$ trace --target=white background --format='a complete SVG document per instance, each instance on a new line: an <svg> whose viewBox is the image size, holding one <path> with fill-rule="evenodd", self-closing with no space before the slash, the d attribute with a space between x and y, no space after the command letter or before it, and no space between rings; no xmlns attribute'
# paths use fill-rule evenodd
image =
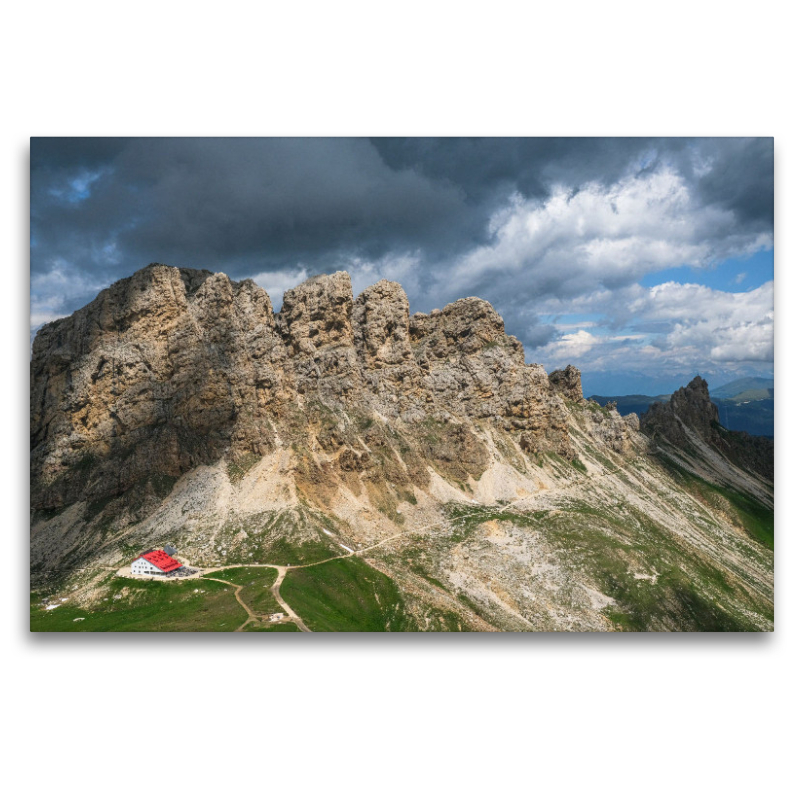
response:
<svg viewBox="0 0 800 800"><path fill-rule="evenodd" d="M798 222L797 29L783 3L702 2L472 3L158 3L88 2L17 4L4 9L2 165L4 386L3 529L3 751L12 797L135 797L135 777L150 772L165 787L146 794L200 797L407 797L778 798L797 796L797 777L789 770L797 743L797 531L787 507L794 497L797 401L793 376ZM778 429L777 633L766 635L631 635L214 637L210 635L32 635L27 632L28 208L29 135L443 134L520 135L775 135ZM139 704L164 708L163 717L150 718L134 712Z"/></svg>

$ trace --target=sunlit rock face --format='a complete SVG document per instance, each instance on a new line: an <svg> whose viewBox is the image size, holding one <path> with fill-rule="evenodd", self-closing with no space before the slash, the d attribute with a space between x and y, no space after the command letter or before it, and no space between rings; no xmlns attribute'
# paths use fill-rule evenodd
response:
<svg viewBox="0 0 800 800"><path fill-rule="evenodd" d="M538 365L526 365L521 342L505 333L503 321L490 304L478 298L465 298L432 313L409 315L408 300L400 284L384 280L368 288L354 301L347 272L316 276L284 294L282 311L275 315L267 293L251 281L234 282L225 275L153 264L101 292L95 300L72 315L44 326L35 339L31 364L31 478L33 507L58 508L78 499L97 500L134 490L147 496L157 475L173 479L202 464L271 452L277 440L303 440L318 422L336 416L335 429L320 433L329 448L355 438L348 409L358 418L374 415L394 421L415 474L420 475L419 459L444 458L450 448L461 449L471 474L479 474L488 457L473 428L485 424L511 434L527 452L553 451L568 458L572 453L562 390ZM444 426L438 451L423 435L425 421ZM342 453L341 471L351 473L361 457Z"/></svg>

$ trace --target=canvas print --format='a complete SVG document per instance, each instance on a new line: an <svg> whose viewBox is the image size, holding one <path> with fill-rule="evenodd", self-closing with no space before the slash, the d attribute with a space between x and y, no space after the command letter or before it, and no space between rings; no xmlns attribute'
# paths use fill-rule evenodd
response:
<svg viewBox="0 0 800 800"><path fill-rule="evenodd" d="M773 140L768 138L530 138L37 138L31 139L30 626L36 632L493 632L768 631L773 629Z"/></svg>

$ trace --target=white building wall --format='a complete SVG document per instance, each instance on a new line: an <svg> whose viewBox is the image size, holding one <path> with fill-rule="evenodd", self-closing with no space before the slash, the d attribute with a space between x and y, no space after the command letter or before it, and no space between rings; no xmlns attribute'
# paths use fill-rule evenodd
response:
<svg viewBox="0 0 800 800"><path fill-rule="evenodd" d="M132 563L131 570L132 574L138 574L163 575L165 572L145 559L140 557Z"/></svg>

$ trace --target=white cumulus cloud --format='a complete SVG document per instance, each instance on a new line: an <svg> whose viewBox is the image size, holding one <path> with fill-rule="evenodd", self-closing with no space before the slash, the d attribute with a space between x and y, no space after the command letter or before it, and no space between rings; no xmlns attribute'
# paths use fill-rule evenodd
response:
<svg viewBox="0 0 800 800"><path fill-rule="evenodd" d="M588 294L575 300L572 304L561 301L557 304L559 311L571 310L576 313L590 311L605 314L609 325L626 328L625 332L589 333L584 330L566 335L531 353L531 357L553 368L576 356L583 357L578 366L593 371L624 370L653 370L655 364L667 372L691 371L704 373L750 365L754 369L770 369L774 356L774 289L772 281L748 292L728 292L701 285L669 282L650 288L634 285L616 293L608 290Z"/></svg>
<svg viewBox="0 0 800 800"><path fill-rule="evenodd" d="M562 335L556 340L539 349L536 356L548 363L565 363L579 359L587 354L592 348L601 343L603 339L584 330L580 330L576 332Z"/></svg>
<svg viewBox="0 0 800 800"><path fill-rule="evenodd" d="M556 186L546 200L525 199L517 193L493 215L489 224L490 243L471 250L441 276L451 290L514 280L516 291L529 295L574 296L605 286L628 286L646 274L679 266L707 268L731 256L742 257L772 246L772 235L763 233L756 236L740 229L733 212L716 205L701 204L679 173L665 166L656 172L631 174L611 186L588 182L576 191Z"/></svg>

